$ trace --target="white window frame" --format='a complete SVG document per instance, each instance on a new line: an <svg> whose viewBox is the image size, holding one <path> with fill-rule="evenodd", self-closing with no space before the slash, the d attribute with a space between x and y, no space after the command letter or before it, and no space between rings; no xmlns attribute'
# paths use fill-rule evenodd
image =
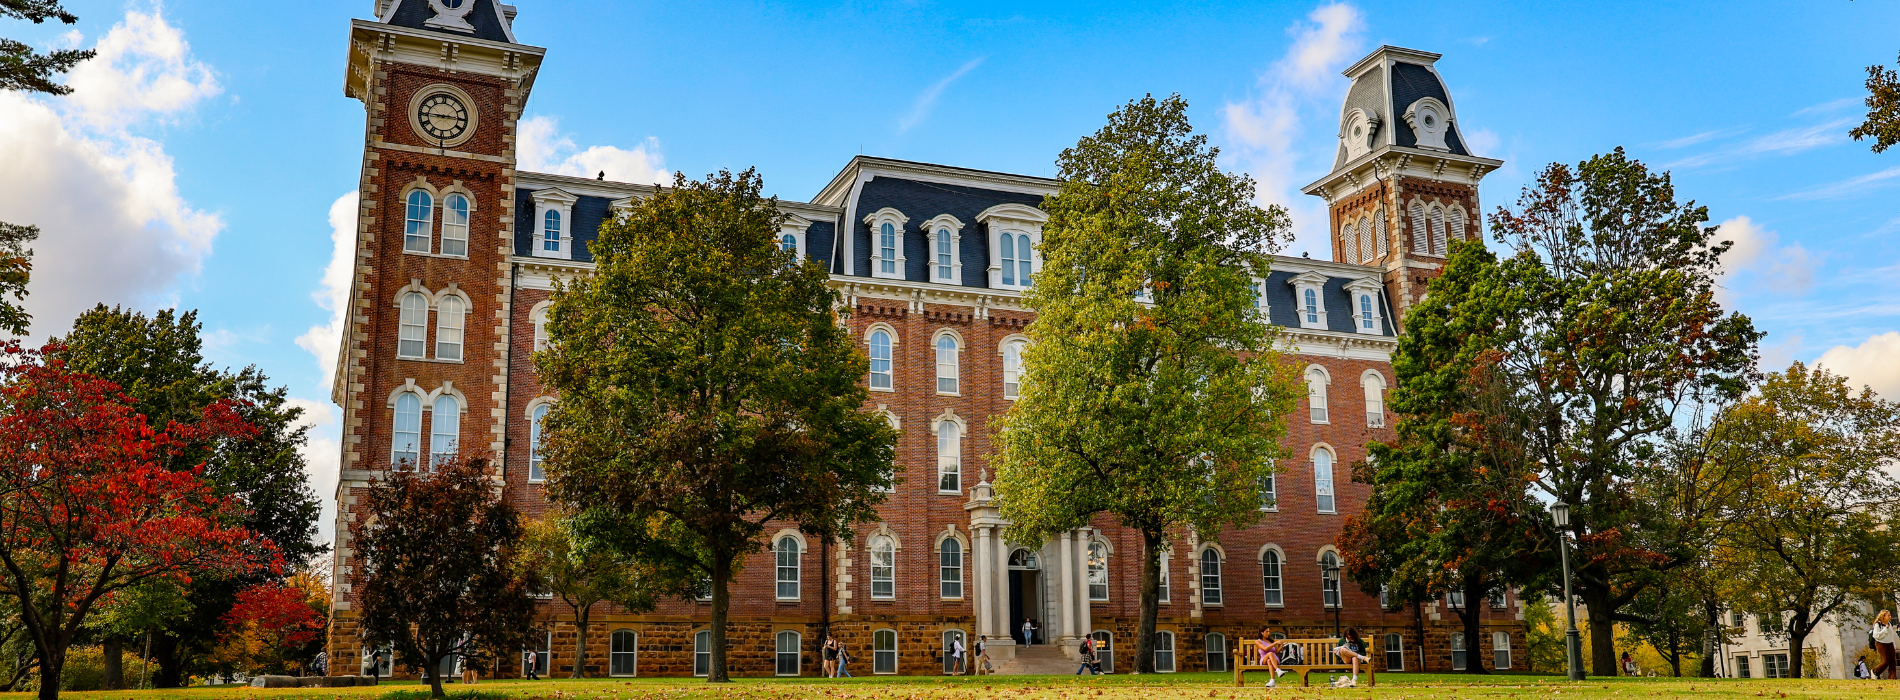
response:
<svg viewBox="0 0 1900 700"><path fill-rule="evenodd" d="M964 598L964 559L966 548L960 539L950 536L944 536L938 544L939 570L939 591L941 600L960 600Z"/></svg>
<svg viewBox="0 0 1900 700"><path fill-rule="evenodd" d="M806 234L813 222L801 216L794 214L789 214L781 224L778 239L782 249L785 237L791 237L793 245L792 251L796 260L805 261L808 257L806 242Z"/></svg>
<svg viewBox="0 0 1900 700"><path fill-rule="evenodd" d="M868 327L865 337L866 348L869 365L867 377L867 386L870 391L887 392L895 392L894 373L896 350L898 345L897 334L888 325L879 324ZM886 356L882 361L884 365L884 371L880 373L877 369L880 360L877 356L878 347L876 337L878 333L884 333L886 341L883 348ZM885 386L878 386L878 378L882 375Z"/></svg>
<svg viewBox="0 0 1900 700"><path fill-rule="evenodd" d="M1090 539L1085 550L1085 579L1087 586L1088 601L1095 602L1109 601L1110 589L1107 560L1110 553L1108 545L1103 541Z"/></svg>
<svg viewBox="0 0 1900 700"><path fill-rule="evenodd" d="M1356 221L1345 221L1339 231L1339 246L1342 262L1356 264L1360 262Z"/></svg>
<svg viewBox="0 0 1900 700"><path fill-rule="evenodd" d="M932 339L933 374L935 383L936 394L942 396L960 396L961 355L963 351L963 341L957 334L946 329L938 332ZM947 364L943 344L947 339L950 344Z"/></svg>
<svg viewBox="0 0 1900 700"><path fill-rule="evenodd" d="M1448 240L1456 240L1460 241L1467 240L1471 233L1469 225L1471 218L1459 203L1454 203L1446 209L1447 234Z"/></svg>
<svg viewBox="0 0 1900 700"><path fill-rule="evenodd" d="M1258 319L1265 323L1271 323L1270 304L1266 291L1267 279L1263 277L1252 277L1248 288L1255 296L1255 308Z"/></svg>
<svg viewBox="0 0 1900 700"><path fill-rule="evenodd" d="M872 635L873 667L873 675L893 675L899 672L899 640L896 631L890 628L882 628L874 631ZM887 637L889 641L889 649L878 647ZM885 661L888 657L888 670L882 670L887 667Z"/></svg>
<svg viewBox="0 0 1900 700"><path fill-rule="evenodd" d="M1468 667L1468 642L1462 631L1455 631L1450 633L1448 640L1448 645L1453 671L1465 671Z"/></svg>
<svg viewBox="0 0 1900 700"><path fill-rule="evenodd" d="M799 601L802 591L802 556L804 549L799 539L790 533L786 533L775 539L773 549L775 561L775 599L779 601ZM790 554L790 562L788 566L786 554ZM786 550L786 543L790 543L790 550ZM788 596L787 591L788 584L790 592Z"/></svg>
<svg viewBox="0 0 1900 700"><path fill-rule="evenodd" d="M392 434L390 457L390 470L401 470L404 458L408 458L408 469L417 469L421 466L424 446L422 439L422 417L424 404L422 395L413 391L399 391L390 401L392 413ZM404 401L414 401L412 415L414 431L402 431L404 416ZM412 442L408 450L402 450L400 442L405 435L411 436Z"/></svg>
<svg viewBox="0 0 1900 700"><path fill-rule="evenodd" d="M527 478L528 483L545 483L545 473L544 468L545 456L541 448L541 442L544 438L544 422L547 414L551 412L552 402L544 397L531 402L528 408L529 436L529 466Z"/></svg>
<svg viewBox="0 0 1900 700"><path fill-rule="evenodd" d="M453 191L445 193L442 197L442 219L439 249L442 256L467 258L468 254L469 235L470 227L475 212L474 199L466 193ZM460 248L460 252L451 252L452 241ZM462 203L459 211L452 204L458 200ZM460 222L456 222L459 213Z"/></svg>
<svg viewBox="0 0 1900 700"><path fill-rule="evenodd" d="M1156 630L1154 638L1153 663L1156 673L1175 673L1177 668L1176 659L1176 640L1173 632L1166 630ZM1162 662L1164 653L1167 661L1165 668Z"/></svg>
<svg viewBox="0 0 1900 700"><path fill-rule="evenodd" d="M443 293L436 301L435 359L450 362L461 362L465 360L464 351L466 347L465 338L470 305L467 299L456 293Z"/></svg>
<svg viewBox="0 0 1900 700"><path fill-rule="evenodd" d="M1293 276L1287 283L1294 288L1295 308L1299 328L1303 329L1320 330L1328 330L1327 319L1326 293L1325 286L1329 278L1312 270ZM1311 298L1306 294L1311 291Z"/></svg>
<svg viewBox="0 0 1900 700"><path fill-rule="evenodd" d="M1352 301L1352 314L1355 333L1367 335L1383 335L1384 331L1381 294L1384 290L1383 285L1373 278L1360 278L1344 285Z"/></svg>
<svg viewBox="0 0 1900 700"><path fill-rule="evenodd" d="M1493 670L1507 670L1511 668L1511 649L1509 632L1503 631L1493 631L1493 649L1494 653Z"/></svg>
<svg viewBox="0 0 1900 700"><path fill-rule="evenodd" d="M1264 512L1278 512L1276 460L1269 457L1267 466L1268 472L1261 480L1260 486L1261 496L1261 503L1260 510Z"/></svg>
<svg viewBox="0 0 1900 700"><path fill-rule="evenodd" d="M1321 578L1322 608L1329 610L1342 607L1343 596L1341 560L1337 552L1329 547L1321 550L1318 559L1321 569Z"/></svg>
<svg viewBox="0 0 1900 700"><path fill-rule="evenodd" d="M1373 237L1373 225L1369 216L1362 213L1357 225L1357 234L1360 258L1352 262L1359 264L1369 264L1383 253L1375 248Z"/></svg>
<svg viewBox="0 0 1900 700"><path fill-rule="evenodd" d="M775 646L774 660L775 664L775 676L784 677L796 677L802 675L802 636L799 632L792 630L781 630L774 634ZM788 654L791 658L792 671L788 673L784 670ZM792 651L785 650L787 635L790 635Z"/></svg>
<svg viewBox="0 0 1900 700"><path fill-rule="evenodd" d="M1310 453L1310 460L1312 464L1315 482L1316 509L1319 514L1337 514L1337 497L1334 480L1338 461L1336 453L1329 447L1317 444ZM1325 454L1324 469L1320 458L1321 454Z"/></svg>
<svg viewBox="0 0 1900 700"><path fill-rule="evenodd" d="M613 677L638 677L638 652L639 632L631 629L622 628L611 631L609 637L609 675ZM618 649L618 638L623 633L631 636L633 641L630 650L622 651ZM630 671L623 673L618 670L619 661L622 656L629 658Z"/></svg>
<svg viewBox="0 0 1900 700"><path fill-rule="evenodd" d="M1368 370L1362 374L1361 382L1366 406L1367 428L1385 428L1386 420L1385 403L1386 381L1382 374L1375 370Z"/></svg>
<svg viewBox="0 0 1900 700"><path fill-rule="evenodd" d="M1204 547L1197 556L1200 601L1203 607L1222 607L1224 603L1222 568L1224 557L1219 549L1214 547ZM1209 570L1210 562L1212 567L1211 574Z"/></svg>
<svg viewBox="0 0 1900 700"><path fill-rule="evenodd" d="M1445 211L1441 204L1434 203L1428 207L1427 214L1430 230L1432 251L1435 256L1444 257L1448 255L1448 248Z"/></svg>
<svg viewBox="0 0 1900 700"><path fill-rule="evenodd" d="M1427 218L1426 207L1422 200L1414 199L1408 206L1411 221L1408 228L1413 253L1419 255L1431 255L1431 236Z"/></svg>
<svg viewBox="0 0 1900 700"><path fill-rule="evenodd" d="M867 542L868 562L870 569L870 580L871 598L875 600L895 600L896 541L887 535L875 535ZM883 562L878 561L880 557L886 558ZM881 583L883 590L879 591Z"/></svg>
<svg viewBox="0 0 1900 700"><path fill-rule="evenodd" d="M699 630L694 633L693 676L698 677L709 677L712 653L711 647L710 630ZM702 656L705 661L702 666Z"/></svg>
<svg viewBox="0 0 1900 700"><path fill-rule="evenodd" d="M1229 671L1229 664L1231 659L1228 655L1228 646L1226 636L1219 632L1207 632L1202 639L1207 671L1224 673Z"/></svg>
<svg viewBox="0 0 1900 700"><path fill-rule="evenodd" d="M1387 214L1381 205L1373 212L1373 232L1375 248L1383 254L1389 254L1391 250L1387 233Z"/></svg>
<svg viewBox="0 0 1900 700"><path fill-rule="evenodd" d="M578 200L578 196L556 188L548 188L531 192L531 198L535 206L530 251L530 257L562 259L572 259L575 246L574 239L573 206ZM547 249L545 232L546 214L551 211L558 212L561 238L554 250Z"/></svg>
<svg viewBox="0 0 1900 700"><path fill-rule="evenodd" d="M965 432L963 423L952 414L947 413L935 420L932 425L932 433L937 439L937 493L947 495L959 495L963 492L961 477L961 444ZM946 480L955 480L949 486L954 488L946 488Z"/></svg>
<svg viewBox="0 0 1900 700"><path fill-rule="evenodd" d="M1170 561L1172 552L1171 548L1163 548L1159 554L1158 589L1158 604L1171 604L1171 584L1169 575L1170 567Z"/></svg>
<svg viewBox="0 0 1900 700"><path fill-rule="evenodd" d="M1088 636L1096 642L1095 650L1104 674L1114 674L1113 665L1114 636L1113 631L1098 629L1092 631Z"/></svg>
<svg viewBox="0 0 1900 700"><path fill-rule="evenodd" d="M1269 608L1283 608L1285 603L1284 589L1285 585L1285 554L1279 547L1270 544L1263 547L1258 558L1262 569L1263 605Z"/></svg>
<svg viewBox="0 0 1900 700"><path fill-rule="evenodd" d="M988 233L987 247L989 251L988 284L990 288L1021 290L1032 286L1034 276L1044 267L1040 251L1042 230L1048 219L1047 214L1032 206L1013 203L995 205L976 216L977 222L986 226ZM1000 243L1003 233L1028 236L1031 243L1030 280L1021 279L1019 262L1009 284L1003 281ZM1015 249L1021 250L1018 242ZM1012 261L1016 257L1013 250Z"/></svg>
<svg viewBox="0 0 1900 700"><path fill-rule="evenodd" d="M429 422L430 428L428 437L429 469L433 470L439 466L441 462L455 455L459 449L460 421L465 408L460 398L453 394L444 392L436 396L432 401L425 405L425 411L430 414ZM444 432L442 409L445 405L451 408L449 412L452 432ZM439 444L439 437L448 436L447 446Z"/></svg>
<svg viewBox="0 0 1900 700"><path fill-rule="evenodd" d="M397 346L397 357L403 359L426 359L428 350L428 320L430 309L429 296L423 292L411 290L400 293L397 299L399 334ZM414 348L416 352L405 352L405 348Z"/></svg>
<svg viewBox="0 0 1900 700"><path fill-rule="evenodd" d="M870 277L882 279L905 279L905 245L906 225L909 219L901 212L895 208L885 207L864 217L863 221L869 226L870 238ZM884 257L884 249L881 244L882 228L886 223L892 226L894 240L890 258ZM890 262L893 269L888 272L882 269L886 261Z"/></svg>
<svg viewBox="0 0 1900 700"><path fill-rule="evenodd" d="M925 222L921 229L926 232L929 251L929 260L927 281L931 283L959 286L963 285L963 276L961 256L962 247L961 236L965 224L951 214L941 214ZM942 263L939 235L947 231L948 238L950 262L947 266ZM946 271L950 274L948 278L940 276Z"/></svg>
<svg viewBox="0 0 1900 700"><path fill-rule="evenodd" d="M1385 670L1389 672L1397 672L1404 671L1405 660L1404 655L1404 635L1400 633L1385 633L1382 642L1384 654ZM1396 649L1393 642L1397 642Z"/></svg>
<svg viewBox="0 0 1900 700"><path fill-rule="evenodd" d="M1303 374L1303 380L1308 389L1309 417L1310 423L1318 425L1330 424L1330 407L1329 397L1330 373L1321 365L1308 365Z"/></svg>
<svg viewBox="0 0 1900 700"><path fill-rule="evenodd" d="M947 676L956 672L956 659L953 655L954 646L955 642L962 642L965 649L965 669L969 668L971 648L967 634L964 630L957 628L950 628L941 630L939 641L941 645L942 672Z"/></svg>
<svg viewBox="0 0 1900 700"><path fill-rule="evenodd" d="M1020 397L1022 384L1025 377L1023 358L1023 352L1027 349L1028 342L1020 336L1013 335L1004 339L999 348L999 354L1002 358L1002 375L1003 379L1002 396L1005 400L1014 401Z"/></svg>
<svg viewBox="0 0 1900 700"><path fill-rule="evenodd" d="M417 186L406 191L403 196L405 230L402 249L403 253L417 253L426 255L433 253L434 229L434 212L436 205L435 193L431 190ZM413 200L420 194L426 201L427 206L420 211L421 218L417 218L418 211L417 205ZM420 248L415 247L417 239L420 239ZM419 227L422 233L418 236L415 231Z"/></svg>

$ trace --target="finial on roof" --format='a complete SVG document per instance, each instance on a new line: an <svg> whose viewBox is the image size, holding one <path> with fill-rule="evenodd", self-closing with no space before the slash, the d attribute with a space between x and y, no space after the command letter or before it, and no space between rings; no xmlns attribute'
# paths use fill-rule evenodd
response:
<svg viewBox="0 0 1900 700"><path fill-rule="evenodd" d="M597 180L604 181L604 170L600 171L598 177L597 175Z"/></svg>

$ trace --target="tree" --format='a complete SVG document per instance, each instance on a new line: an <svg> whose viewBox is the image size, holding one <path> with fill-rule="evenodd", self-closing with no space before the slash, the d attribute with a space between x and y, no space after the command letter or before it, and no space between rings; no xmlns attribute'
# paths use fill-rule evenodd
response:
<svg viewBox="0 0 1900 700"><path fill-rule="evenodd" d="M1525 487L1533 478L1523 440L1524 428L1506 408L1511 388L1500 369L1495 337L1510 326L1510 311L1521 305L1512 294L1498 294L1496 257L1478 243L1456 243L1442 275L1431 283L1432 294L1408 311L1405 330L1392 361L1397 381L1388 403L1398 415L1395 444L1370 443L1371 459L1355 465L1354 480L1374 486L1365 509L1350 519L1338 537L1346 572L1369 593L1385 592L1402 600L1430 600L1451 592L1466 602L1453 608L1462 621L1466 640L1480 639L1482 601L1513 586L1537 587L1549 579L1558 559L1542 506ZM1488 674L1480 654L1466 664L1467 673Z"/></svg>
<svg viewBox="0 0 1900 700"><path fill-rule="evenodd" d="M612 603L629 612L651 611L656 602L650 574L637 562L629 562L602 547L587 548L577 546L564 522L556 516L528 523L522 549L521 565L539 579L544 589L559 598L574 611L577 632L573 678L584 678L590 618L593 606L603 602Z"/></svg>
<svg viewBox="0 0 1900 700"><path fill-rule="evenodd" d="M1654 476L1657 456L1683 408L1719 403L1742 394L1752 375L1758 333L1745 315L1724 312L1712 296L1721 256L1732 244L1716 239L1705 207L1678 203L1668 174L1654 174L1619 150L1570 167L1552 163L1522 195L1516 211L1501 207L1492 218L1493 236L1514 249L1484 293L1510 300L1503 316L1511 321L1492 341L1498 353L1495 371L1508 388L1503 408L1524 431L1521 439L1541 495L1572 504L1569 531L1576 542L1575 591L1590 608L1592 672L1602 676L1616 673L1613 624L1642 619L1624 609L1661 572L1686 566L1697 557L1693 525L1641 489Z"/></svg>
<svg viewBox="0 0 1900 700"><path fill-rule="evenodd" d="M450 457L427 471L393 471L373 481L363 499L364 518L351 523L351 534L359 559L355 590L359 591L360 637L366 649L393 648L396 662L418 670L431 686L432 697L444 697L441 672L445 660L458 659L479 669L490 658L507 658L529 642L535 606L530 593L536 581L522 573L517 560L524 531L508 490L496 488L486 459Z"/></svg>
<svg viewBox="0 0 1900 700"><path fill-rule="evenodd" d="M1631 609L1641 620L1625 624L1632 637L1650 645L1670 664L1673 677L1682 677L1682 662L1685 655L1707 656L1704 646L1706 628L1703 600L1697 587L1688 584L1684 579L1699 573L1694 570L1679 570L1674 575L1668 576L1645 588L1630 604Z"/></svg>
<svg viewBox="0 0 1900 700"><path fill-rule="evenodd" d="M1521 600L1526 628L1526 670L1533 672L1551 672L1563 670L1566 665L1564 647L1567 630L1564 621L1559 619L1548 598L1544 598L1539 591L1525 591Z"/></svg>
<svg viewBox="0 0 1900 700"><path fill-rule="evenodd" d="M79 62L92 58L96 53L92 50L57 50L49 54L37 54L29 44L0 37L0 89L61 95L70 94L72 88L52 81L54 75L68 71ZM38 25L50 17L70 26L79 18L62 8L57 0L0 0L0 16L30 21Z"/></svg>
<svg viewBox="0 0 1900 700"><path fill-rule="evenodd" d="M1900 73L1877 64L1868 67L1866 84L1869 94L1864 103L1869 111L1865 121L1850 131L1849 135L1857 141L1871 137L1874 141L1871 148L1877 154L1900 142Z"/></svg>
<svg viewBox="0 0 1900 700"><path fill-rule="evenodd" d="M1183 99L1147 96L1114 112L1104 128L1060 154L1060 190L1044 200L1043 267L1024 299L1037 313L1024 359L1028 380L1013 408L996 422L996 489L1014 539L1035 540L1082 526L1097 512L1107 512L1143 536L1140 624L1135 654L1137 672L1150 672L1158 601L1159 552L1185 528L1213 540L1223 525L1244 526L1259 517L1262 481L1274 472L1272 459L1283 455L1284 416L1292 410L1297 380L1273 348L1273 330L1260 316L1251 277L1266 275L1268 259L1258 248L1286 241L1291 230L1283 208L1256 206L1251 178L1221 171L1204 135L1192 134Z"/></svg>
<svg viewBox="0 0 1900 700"><path fill-rule="evenodd" d="M173 423L155 431L108 382L69 370L57 356L57 346L29 352L11 343L0 366L0 560L9 594L21 602L20 617L34 643L41 663L41 698L56 698L66 655L95 606L105 597L144 582L163 579L185 581L196 575L234 574L254 567L267 543L235 523L243 520L237 501L214 493L199 477L199 470L177 471L160 466L173 450L217 434L241 436L253 429L224 401L205 408L203 420L189 427Z"/></svg>
<svg viewBox="0 0 1900 700"><path fill-rule="evenodd" d="M1886 469L1900 459L1900 404L1879 399L1869 388L1855 393L1843 378L1796 362L1783 372L1770 374L1757 393L1727 410L1711 436L1720 459L1757 465L1733 517L1738 524L1719 553L1729 561L1732 604L1738 609L1779 618L1785 615L1791 677L1802 677L1804 638L1852 600L1877 600L1900 574L1900 531L1891 511L1900 500L1900 483Z"/></svg>
<svg viewBox="0 0 1900 700"><path fill-rule="evenodd" d="M891 478L895 433L884 419L865 411L867 360L837 319L845 311L822 263L800 262L776 243L782 218L775 199L761 198L758 175L751 170L689 182L683 176L604 227L593 246L596 273L555 294L548 322L550 346L535 357L540 376L560 399L545 421L549 496L569 511L585 547L599 547L652 568L660 590L689 596L696 582L710 578L712 598L710 682L726 682L727 589L741 557L764 549L768 523L793 522L810 536L848 537L852 524L872 519Z"/></svg>
<svg viewBox="0 0 1900 700"><path fill-rule="evenodd" d="M307 591L299 587L277 582L266 582L239 591L238 602L223 617L225 629L219 638L221 656L229 663L254 675L290 673L299 669L311 647L323 637L326 625L325 612L314 607Z"/></svg>
<svg viewBox="0 0 1900 700"><path fill-rule="evenodd" d="M254 429L242 435L208 434L165 455L164 465L178 472L203 465L201 476L217 493L239 499L244 526L276 545L273 554L298 565L328 549L315 539L320 503L310 488L301 449L308 439L301 408L290 405L285 387L270 388L268 378L254 366L237 371L215 369L203 358L201 328L194 311L161 310L151 314L101 304L77 317L56 355L70 367L116 383L153 424L196 424L207 406L225 401ZM218 642L226 612L236 605L239 591L255 585L284 581L287 570L260 565L239 576L195 576L189 584L154 581L153 586L184 585L187 589L176 593L191 603L188 614L143 615L152 627L103 629L109 657L123 640L154 632L152 651L160 662L155 685L177 687L191 672L210 670L196 665ZM119 679L107 674L110 686Z"/></svg>

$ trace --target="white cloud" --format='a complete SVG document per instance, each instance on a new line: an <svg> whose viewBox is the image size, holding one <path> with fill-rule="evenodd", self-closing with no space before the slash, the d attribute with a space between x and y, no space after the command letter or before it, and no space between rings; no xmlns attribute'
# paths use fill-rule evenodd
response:
<svg viewBox="0 0 1900 700"><path fill-rule="evenodd" d="M304 410L300 425L309 426L308 441L300 452L305 461L305 469L309 484L320 504L320 514L317 523L317 541L332 543L337 506L335 493L340 474L339 468L341 455L338 422L338 409L331 403L292 397L286 403Z"/></svg>
<svg viewBox="0 0 1900 700"><path fill-rule="evenodd" d="M1870 387L1884 398L1892 400L1900 397L1900 356L1900 331L1892 331L1872 336L1858 346L1839 345L1828 350L1814 363L1848 378L1852 385Z"/></svg>
<svg viewBox="0 0 1900 700"><path fill-rule="evenodd" d="M1326 214L1322 204L1297 192L1302 153L1296 146L1304 142L1302 110L1333 110L1346 85L1336 73L1360 52L1365 23L1362 14L1350 4L1334 3L1319 7L1287 30L1295 39L1288 51L1259 77L1255 95L1244 101L1226 103L1222 109L1222 130L1236 165L1257 180L1257 197L1262 203L1284 205L1293 216L1297 237L1292 253L1304 248L1330 258L1325 229ZM1329 168L1335 142L1321 138L1324 148L1313 154Z"/></svg>
<svg viewBox="0 0 1900 700"><path fill-rule="evenodd" d="M952 73L931 86L918 96L911 108L898 122L898 133L904 133L927 117L943 92L954 82L980 65L987 57L979 57L968 62Z"/></svg>
<svg viewBox="0 0 1900 700"><path fill-rule="evenodd" d="M1848 199L1900 184L1900 165L1885 170L1830 183L1819 185L1776 198L1778 200L1801 200L1805 201L1822 200Z"/></svg>
<svg viewBox="0 0 1900 700"><path fill-rule="evenodd" d="M1677 149L1739 134L1746 130L1745 128L1730 128L1707 131L1692 135L1647 145L1654 148L1664 150Z"/></svg>
<svg viewBox="0 0 1900 700"><path fill-rule="evenodd" d="M1474 155L1488 157L1496 157L1502 144L1499 136L1490 129L1479 129L1465 135L1465 141L1468 151Z"/></svg>
<svg viewBox="0 0 1900 700"><path fill-rule="evenodd" d="M316 388L318 395L327 396L334 379L354 269L360 193L353 191L340 196L328 209L328 222L331 229L332 253L317 290L312 293L313 302L332 314L325 324L313 326L296 339L297 344L312 355L320 369L320 382ZM304 409L304 424L310 426L309 441L302 451L310 484L322 505L318 534L320 541L329 542L332 538L336 505L334 492L339 477L340 451L339 411L331 402L292 397L289 403Z"/></svg>
<svg viewBox="0 0 1900 700"><path fill-rule="evenodd" d="M1778 293L1798 295L1806 293L1813 286L1813 275L1817 263L1813 256L1799 244L1779 245L1777 234L1764 228L1746 216L1739 216L1721 222L1716 238L1733 242L1733 246L1724 255L1722 277L1717 288L1717 300L1729 305L1738 287L1760 287L1776 289ZM1741 273L1747 273L1747 278L1737 278Z"/></svg>
<svg viewBox="0 0 1900 700"><path fill-rule="evenodd" d="M62 332L79 312L101 301L149 308L176 304L176 286L194 276L225 224L217 214L195 209L179 195L172 159L159 141L128 134L127 128L180 115L219 89L207 68L191 58L183 36L157 13L130 12L97 43L98 56L76 67L69 76L75 94L64 98L36 98L0 91L0 183L0 220L41 227L26 307L36 318L30 338ZM78 47L83 38L69 33L65 42Z"/></svg>
<svg viewBox="0 0 1900 700"><path fill-rule="evenodd" d="M631 150L610 146L592 146L580 151L572 138L560 131L556 117L536 116L521 120L517 126L517 153L520 170L592 178L604 172L607 180L645 184L671 182L671 174L664 165L658 138L650 137Z"/></svg>
<svg viewBox="0 0 1900 700"><path fill-rule="evenodd" d="M1847 142L1847 129L1861 120L1857 117L1847 117L1801 127L1791 128L1754 138L1733 147L1689 157L1667 164L1665 168L1690 168L1716 164L1723 164L1770 155L1792 155L1825 146Z"/></svg>

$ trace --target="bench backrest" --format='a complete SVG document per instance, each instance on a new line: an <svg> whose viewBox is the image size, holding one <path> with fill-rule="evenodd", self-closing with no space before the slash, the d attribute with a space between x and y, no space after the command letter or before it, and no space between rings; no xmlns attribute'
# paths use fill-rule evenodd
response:
<svg viewBox="0 0 1900 700"><path fill-rule="evenodd" d="M1275 652L1283 659L1288 659L1288 646L1296 647L1300 650L1298 665L1345 665L1349 664L1331 651L1342 644L1339 638L1309 638L1307 639L1282 639ZM1256 639L1248 638L1234 645L1237 665L1248 665L1255 663L1257 652ZM1281 663L1292 664L1296 662L1282 661Z"/></svg>

